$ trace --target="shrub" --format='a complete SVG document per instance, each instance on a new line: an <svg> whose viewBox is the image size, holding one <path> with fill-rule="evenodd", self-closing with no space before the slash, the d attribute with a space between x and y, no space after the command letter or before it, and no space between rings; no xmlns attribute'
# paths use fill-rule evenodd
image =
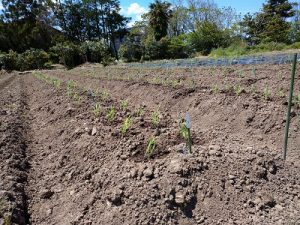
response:
<svg viewBox="0 0 300 225"><path fill-rule="evenodd" d="M19 69L21 70L40 69L48 67L49 64L46 64L49 62L50 58L50 57L45 51L37 49L30 49L19 55L18 59Z"/></svg>
<svg viewBox="0 0 300 225"><path fill-rule="evenodd" d="M274 51L278 51L283 50L287 48L287 45L283 43L271 42L267 43L261 43L252 47L251 46L251 51L253 52L257 52Z"/></svg>
<svg viewBox="0 0 300 225"><path fill-rule="evenodd" d="M9 71L14 70L19 70L18 58L18 54L15 52L11 50L6 54L2 54L0 61L1 65L2 63L2 68Z"/></svg>
<svg viewBox="0 0 300 225"><path fill-rule="evenodd" d="M189 33L188 38L189 43L192 48L193 49L198 52L199 52L204 55L208 55L211 51L213 48L226 47L230 45L231 39L229 31L220 29L216 24L209 22L202 22L197 25L196 31Z"/></svg>
<svg viewBox="0 0 300 225"><path fill-rule="evenodd" d="M84 61L89 62L98 63L102 62L103 59L105 55L109 55L109 51L107 47L101 42L91 41L87 41L83 43L82 43L80 47L80 51L84 58Z"/></svg>
<svg viewBox="0 0 300 225"><path fill-rule="evenodd" d="M188 58L191 53L191 50L188 44L187 39L187 35L183 35L185 34L178 36L172 38L168 47L168 51L170 58L176 59L181 58Z"/></svg>
<svg viewBox="0 0 300 225"><path fill-rule="evenodd" d="M211 57L233 57L247 54L249 50L247 49L249 49L248 45L244 42L240 41L237 41L233 43L228 47L226 48L221 48L213 49L210 54Z"/></svg>
<svg viewBox="0 0 300 225"><path fill-rule="evenodd" d="M165 37L158 41L153 40L155 39L148 40L145 44L145 57L146 59L155 60L162 59L166 59L170 58L170 54L169 56L168 51L170 43L170 39L166 37Z"/></svg>
<svg viewBox="0 0 300 225"><path fill-rule="evenodd" d="M143 52L143 47L139 44L134 43L130 41L127 41L123 43L120 48L119 51L120 58L124 60L126 62L136 62L141 60Z"/></svg>
<svg viewBox="0 0 300 225"><path fill-rule="evenodd" d="M83 62L82 55L81 53L80 55L80 50L78 46L72 43L59 43L51 48L52 56L58 57L59 59L59 63L63 64L64 65L68 68L70 69L82 63Z"/></svg>

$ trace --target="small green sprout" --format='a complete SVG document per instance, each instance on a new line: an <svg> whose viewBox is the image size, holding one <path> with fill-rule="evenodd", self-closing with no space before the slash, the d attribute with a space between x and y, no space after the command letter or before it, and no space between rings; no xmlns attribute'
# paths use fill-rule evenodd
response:
<svg viewBox="0 0 300 225"><path fill-rule="evenodd" d="M101 112L101 105L98 103L96 103L93 108L93 112L96 117L100 117L99 116Z"/></svg>
<svg viewBox="0 0 300 225"><path fill-rule="evenodd" d="M102 97L103 101L104 101L108 100L110 95L109 94L107 91L103 91L102 93Z"/></svg>
<svg viewBox="0 0 300 225"><path fill-rule="evenodd" d="M111 106L109 111L108 112L106 118L107 116L107 118L110 122L114 121L114 120L116 116L116 110L114 106Z"/></svg>
<svg viewBox="0 0 300 225"><path fill-rule="evenodd" d="M242 70L240 70L238 76L240 77L238 78L243 78L244 76L244 71Z"/></svg>
<svg viewBox="0 0 300 225"><path fill-rule="evenodd" d="M252 73L255 78L257 74L257 70L256 67L253 67L252 69Z"/></svg>
<svg viewBox="0 0 300 225"><path fill-rule="evenodd" d="M73 98L79 105L81 102L82 98L79 93L75 92L73 96Z"/></svg>
<svg viewBox="0 0 300 225"><path fill-rule="evenodd" d="M300 92L294 97L294 101L295 105L298 105L296 106L300 107Z"/></svg>
<svg viewBox="0 0 300 225"><path fill-rule="evenodd" d="M263 97L265 100L269 100L270 99L270 95L271 95L270 91L268 87L265 87L263 91Z"/></svg>
<svg viewBox="0 0 300 225"><path fill-rule="evenodd" d="M181 119L179 123L179 133L185 141L186 140L188 139L188 128L186 127L185 120L183 119Z"/></svg>
<svg viewBox="0 0 300 225"><path fill-rule="evenodd" d="M67 83L67 93L69 97L72 95L74 90L76 86L74 81L73 80L69 80Z"/></svg>
<svg viewBox="0 0 300 225"><path fill-rule="evenodd" d="M138 108L134 113L134 114L136 117L140 117L144 115L145 112L144 107L143 108L142 106Z"/></svg>
<svg viewBox="0 0 300 225"><path fill-rule="evenodd" d="M127 133L127 132L131 126L132 125L132 121L131 117L127 117L124 121L122 126L121 128L121 132L123 136L125 133Z"/></svg>
<svg viewBox="0 0 300 225"><path fill-rule="evenodd" d="M220 92L220 89L218 85L216 83L213 87L213 93L216 94Z"/></svg>
<svg viewBox="0 0 300 225"><path fill-rule="evenodd" d="M61 81L58 79L54 78L52 81L53 85L58 89L61 85Z"/></svg>
<svg viewBox="0 0 300 225"><path fill-rule="evenodd" d="M174 89L175 88L181 84L181 80L179 79L177 80L173 80L171 81L171 85Z"/></svg>
<svg viewBox="0 0 300 225"><path fill-rule="evenodd" d="M280 98L284 98L286 96L284 90L281 88L278 93L278 95Z"/></svg>
<svg viewBox="0 0 300 225"><path fill-rule="evenodd" d="M160 121L160 114L159 110L156 110L156 111L152 113L151 118L152 124L156 127L159 125Z"/></svg>
<svg viewBox="0 0 300 225"><path fill-rule="evenodd" d="M189 85L191 89L192 87L192 89L196 87L196 83L194 79L190 79L192 80L189 80Z"/></svg>
<svg viewBox="0 0 300 225"><path fill-rule="evenodd" d="M257 89L256 85L252 85L251 87L251 91L253 95L257 93Z"/></svg>
<svg viewBox="0 0 300 225"><path fill-rule="evenodd" d="M101 96L101 92L98 87L94 92L94 96L96 97L100 97Z"/></svg>
<svg viewBox="0 0 300 225"><path fill-rule="evenodd" d="M282 81L284 77L282 73L280 72L279 71L278 78L281 82Z"/></svg>
<svg viewBox="0 0 300 225"><path fill-rule="evenodd" d="M152 137L148 142L146 150L146 154L152 155L155 150L156 146L156 141L155 137Z"/></svg>
<svg viewBox="0 0 300 225"><path fill-rule="evenodd" d="M123 112L125 112L127 110L128 106L128 100L122 100L121 103L121 107Z"/></svg>
<svg viewBox="0 0 300 225"><path fill-rule="evenodd" d="M184 139L186 143L186 144L187 149L188 147L189 153L192 153L192 141L190 129L189 130L187 126L186 125L186 121L183 119L181 119L179 123L179 132L180 136Z"/></svg>
<svg viewBox="0 0 300 225"><path fill-rule="evenodd" d="M234 88L235 93L237 96L241 96L239 95L245 90L240 86L242 85L238 85L238 86Z"/></svg>

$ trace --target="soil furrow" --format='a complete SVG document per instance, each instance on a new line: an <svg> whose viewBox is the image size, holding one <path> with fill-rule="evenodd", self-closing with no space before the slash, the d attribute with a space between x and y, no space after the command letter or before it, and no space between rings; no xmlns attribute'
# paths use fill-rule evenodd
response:
<svg viewBox="0 0 300 225"><path fill-rule="evenodd" d="M2 163L0 173L1 177L0 188L0 224L20 224L24 225L29 223L29 216L27 210L27 197L25 193L25 188L27 181L28 162L27 159L27 145L28 119L26 97L26 93L23 84L23 78L13 75L2 84L1 95L1 131L0 154Z"/></svg>

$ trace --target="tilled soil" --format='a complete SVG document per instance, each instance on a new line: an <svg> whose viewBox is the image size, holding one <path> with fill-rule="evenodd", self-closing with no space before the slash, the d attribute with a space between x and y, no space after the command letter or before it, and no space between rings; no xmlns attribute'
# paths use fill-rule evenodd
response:
<svg viewBox="0 0 300 225"><path fill-rule="evenodd" d="M250 84L244 84L245 91L238 96L220 86L220 92L212 91L214 84L221 82L221 78L209 75L197 78L193 87L181 85L175 87L150 83L145 80L133 80L127 81L111 78L100 76L106 69L89 67L84 69L47 71L21 75L7 74L0 77L1 99L0 186L0 224L194 224L300 224L299 139L299 110L295 105L292 118L288 157L287 161L282 161L282 145L286 107L284 99L275 96L274 92L269 100L263 99L259 93L250 93ZM185 111L189 111L192 119L192 134L194 141L191 154L186 153L184 141L178 134L178 120L184 116ZM269 88L278 86L278 80L270 78L270 74L258 72L257 78L258 87L268 85ZM144 154L148 141L152 136L156 136L157 146L153 155ZM133 122L127 133L120 133L124 119L130 116ZM152 112L159 108L161 118L158 127L151 123ZM112 105L116 107L116 118L110 123L106 116ZM75 80L76 87L71 94L66 91L67 80ZM99 116L94 116L93 107L97 102L101 102L101 111ZM108 97L104 99L95 94L97 88L107 91ZM170 71L160 71L160 74L147 70L150 76L162 76ZM55 87L51 82L51 78L58 78L63 82ZM277 66L276 71L287 71L288 65ZM245 74L238 82L242 83L250 78ZM121 101L127 99L129 104L125 110ZM289 81L285 77L280 84L285 87ZM180 76L189 80L190 71ZM260 69L274 71L273 65ZM109 74L121 69L110 67ZM36 75L41 73L47 75L48 79ZM93 77L87 75L90 69L93 73ZM137 111L143 107L143 113Z"/></svg>

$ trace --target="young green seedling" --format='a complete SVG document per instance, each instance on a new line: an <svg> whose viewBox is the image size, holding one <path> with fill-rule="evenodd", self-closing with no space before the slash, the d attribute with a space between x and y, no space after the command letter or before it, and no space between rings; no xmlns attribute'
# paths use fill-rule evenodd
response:
<svg viewBox="0 0 300 225"><path fill-rule="evenodd" d="M73 80L69 80L67 83L67 93L69 97L72 95L75 88L75 82Z"/></svg>
<svg viewBox="0 0 300 225"><path fill-rule="evenodd" d="M237 96L241 96L240 95L244 90L239 84L238 86L234 88L234 90Z"/></svg>
<svg viewBox="0 0 300 225"><path fill-rule="evenodd" d="M95 117L99 117L99 116L101 112L101 107L100 103L96 103L93 108L93 112L95 116Z"/></svg>
<svg viewBox="0 0 300 225"><path fill-rule="evenodd" d="M244 76L244 71L242 70L240 70L238 76L240 77L238 78L243 78Z"/></svg>
<svg viewBox="0 0 300 225"><path fill-rule="evenodd" d="M270 95L271 95L270 91L268 87L265 87L263 91L263 97L265 100L269 100L270 99Z"/></svg>
<svg viewBox="0 0 300 225"><path fill-rule="evenodd" d="M191 79L190 81L189 79L189 84L190 88L194 89L196 87L196 83L195 80Z"/></svg>
<svg viewBox="0 0 300 225"><path fill-rule="evenodd" d="M109 121L110 122L114 121L114 120L116 116L116 110L114 106L111 106L109 112L108 110L107 116L106 116Z"/></svg>
<svg viewBox="0 0 300 225"><path fill-rule="evenodd" d="M281 88L278 93L278 95L280 98L284 98L286 95L283 89Z"/></svg>
<svg viewBox="0 0 300 225"><path fill-rule="evenodd" d="M126 134L129 129L130 128L132 124L132 120L131 117L127 117L124 121L122 126L121 129L121 133L122 135Z"/></svg>
<svg viewBox="0 0 300 225"><path fill-rule="evenodd" d="M101 92L98 87L94 92L94 97L98 98L99 97L101 96Z"/></svg>
<svg viewBox="0 0 300 225"><path fill-rule="evenodd" d="M107 91L103 91L102 93L102 97L103 101L104 101L108 100L110 95L109 94Z"/></svg>
<svg viewBox="0 0 300 225"><path fill-rule="evenodd" d="M253 75L256 79L257 71L256 67L253 67L252 72Z"/></svg>
<svg viewBox="0 0 300 225"><path fill-rule="evenodd" d="M121 103L121 107L123 112L125 112L127 110L128 104L128 100L122 100Z"/></svg>
<svg viewBox="0 0 300 225"><path fill-rule="evenodd" d="M134 114L136 117L140 117L144 115L145 111L144 112L144 107L140 106L142 107L139 107L134 113Z"/></svg>
<svg viewBox="0 0 300 225"><path fill-rule="evenodd" d="M160 114L159 110L156 110L156 111L152 113L151 118L152 123L155 127L159 127L158 126L160 122Z"/></svg>
<svg viewBox="0 0 300 225"><path fill-rule="evenodd" d="M220 89L218 85L216 83L213 87L213 93L216 94L220 92Z"/></svg>
<svg viewBox="0 0 300 225"><path fill-rule="evenodd" d="M52 81L53 85L58 89L61 85L61 81L58 79L54 78Z"/></svg>
<svg viewBox="0 0 300 225"><path fill-rule="evenodd" d="M300 91L294 98L295 106L296 104L299 108L300 106Z"/></svg>
<svg viewBox="0 0 300 225"><path fill-rule="evenodd" d="M254 96L257 92L257 88L256 85L253 84L251 87L251 92Z"/></svg>
<svg viewBox="0 0 300 225"><path fill-rule="evenodd" d="M179 132L180 134L186 142L186 145L189 151L189 153L192 153L192 142L191 133L190 131L191 125L189 113L186 113L186 117L185 120L183 119L180 120L179 127Z"/></svg>
<svg viewBox="0 0 300 225"><path fill-rule="evenodd" d="M78 103L76 104L81 104L82 97L81 97L79 93L75 92L73 96L74 100Z"/></svg>
<svg viewBox="0 0 300 225"><path fill-rule="evenodd" d="M152 155L154 153L156 146L156 141L155 137L152 137L148 142L146 150L146 154Z"/></svg>

